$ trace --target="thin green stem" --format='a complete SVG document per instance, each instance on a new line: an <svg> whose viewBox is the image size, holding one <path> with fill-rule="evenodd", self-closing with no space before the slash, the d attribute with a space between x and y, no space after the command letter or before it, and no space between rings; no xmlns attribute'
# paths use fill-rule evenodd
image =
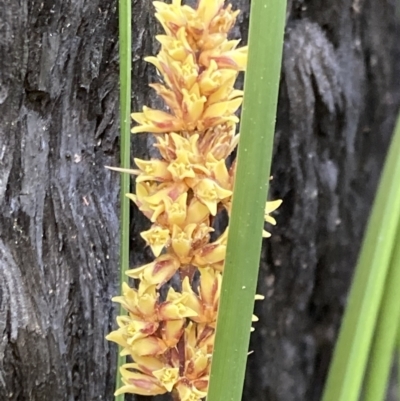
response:
<svg viewBox="0 0 400 401"><path fill-rule="evenodd" d="M368 365L365 382L365 401L380 401L384 400L393 359L393 354L396 348L396 335L398 330L400 314L399 289L400 289L400 247L396 246L394 250L387 277L384 292L377 322ZM397 229L396 243L400 244L400 220Z"/></svg>
<svg viewBox="0 0 400 401"><path fill-rule="evenodd" d="M130 168L130 123L131 101L131 4L131 0L119 0L119 43L120 65L120 162L122 168ZM130 175L126 173L121 173L120 204L120 225L121 229L120 240L120 293L122 293L122 285L127 279L125 272L129 267L129 209L130 207L129 200L125 195L130 192ZM125 363L125 358L118 354L117 371L116 388L121 387L122 383L119 367ZM115 401L124 401L124 394L115 397ZM124 308L120 308L120 315L125 314Z"/></svg>
<svg viewBox="0 0 400 401"><path fill-rule="evenodd" d="M264 211L270 172L281 65L286 6L286 1L278 0L260 0L251 2L251 10L249 34L249 51L247 71L245 79L245 91L241 123L241 134L238 155L238 161L229 231L228 242L219 309L216 336L207 401L219 401L223 400L236 401L241 400L250 334L251 321L258 274L264 216Z"/></svg>
<svg viewBox="0 0 400 401"><path fill-rule="evenodd" d="M366 367L372 339L383 294L390 261L395 242L397 226L400 216L400 119L396 127L383 172L363 243L342 325L336 346L324 394L323 401L355 401L359 399L362 382Z"/></svg>
<svg viewBox="0 0 400 401"><path fill-rule="evenodd" d="M399 318L397 331L396 342L396 347L397 365L397 388L398 400L400 400L400 316Z"/></svg>

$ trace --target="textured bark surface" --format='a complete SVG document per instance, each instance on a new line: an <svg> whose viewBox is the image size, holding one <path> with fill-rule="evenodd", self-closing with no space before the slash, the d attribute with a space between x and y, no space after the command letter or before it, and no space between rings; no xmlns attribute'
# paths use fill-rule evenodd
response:
<svg viewBox="0 0 400 401"><path fill-rule="evenodd" d="M115 368L115 349L103 339L113 325L115 314L110 298L117 293L118 239L118 176L104 169L104 165L118 165L118 50L116 1L100 0L0 0L0 400L27 401L88 401L112 399ZM400 88L398 80L399 45L396 41L395 0L291 0L288 7L271 197L284 199L272 238L265 242L262 258L259 291L268 297L255 310L261 319L252 338L244 397L246 401L315 401L319 400L361 239L390 137L399 100ZM142 56L156 53L155 34L159 32L149 0L136 0L133 5L134 40L133 45L133 108L138 111L143 105L162 106L146 85L156 79L154 68L143 62ZM136 266L149 258L137 233L149 224L133 208L132 213L132 265ZM231 2L242 11L234 36L247 40L249 2L237 0ZM132 139L134 157L147 157L152 151L150 138L140 134Z"/></svg>

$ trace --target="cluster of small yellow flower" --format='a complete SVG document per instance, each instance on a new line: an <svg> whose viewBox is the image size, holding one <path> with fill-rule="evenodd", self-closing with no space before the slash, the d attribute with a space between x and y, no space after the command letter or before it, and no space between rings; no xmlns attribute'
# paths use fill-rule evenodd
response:
<svg viewBox="0 0 400 401"><path fill-rule="evenodd" d="M115 394L130 393L153 395L171 392L181 401L196 401L206 396L226 247L227 229L215 242L209 242L213 219L222 208L230 212L235 170L235 162L229 169L225 161L238 144L238 137L235 133L237 120L235 113L242 103L242 91L234 89L234 83L239 72L245 69L247 58L247 47L237 48L239 41L227 38L239 12L233 11L230 5L224 8L224 0L199 0L196 9L181 4L181 0L173 0L172 4L154 1L157 17L167 34L156 36L162 47L157 57L147 57L147 61L155 65L165 84L151 84L152 88L164 99L171 113L144 107L142 113L133 113L132 117L139 125L132 129L133 133L150 132L155 134L161 159L143 160L135 159L138 170L128 170L136 176L136 194L127 194L152 223L151 228L140 234L156 257L153 262L127 272L128 276L139 280L138 288L134 289L124 284L123 295L115 298L127 311L127 315L116 318L119 328L108 335L107 339L122 346L124 355L130 356L134 362L125 364L121 369L124 385ZM180 292L170 288L164 300L159 291L178 271L181 282ZM280 201L267 202L265 220L275 225L275 219L268 215L279 206ZM192 282L197 270L200 274L198 289Z"/></svg>

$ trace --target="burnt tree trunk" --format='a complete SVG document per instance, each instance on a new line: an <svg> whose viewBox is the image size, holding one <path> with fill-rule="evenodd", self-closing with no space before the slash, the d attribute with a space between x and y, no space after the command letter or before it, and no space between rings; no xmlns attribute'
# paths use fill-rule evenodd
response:
<svg viewBox="0 0 400 401"><path fill-rule="evenodd" d="M116 349L103 339L114 325L115 311L110 299L118 291L118 175L104 169L104 165L118 165L118 40L116 0L0 0L0 400L27 401L79 401L112 400ZM256 312L261 319L252 338L244 397L248 401L319 401L362 235L393 127L399 99L397 27L395 0L291 0L288 9L271 196L285 200L277 217L278 224L263 250L259 288L267 300L258 304ZM149 0L136 0L133 6L133 108L138 111L144 104L161 106L146 84L155 80L155 70L141 59L157 51L154 34L161 32ZM136 266L148 258L138 234L149 223L132 208L132 265ZM233 5L243 10L233 35L247 41L249 6L246 0L232 0ZM151 142L144 134L132 138L134 156L145 157L152 153Z"/></svg>

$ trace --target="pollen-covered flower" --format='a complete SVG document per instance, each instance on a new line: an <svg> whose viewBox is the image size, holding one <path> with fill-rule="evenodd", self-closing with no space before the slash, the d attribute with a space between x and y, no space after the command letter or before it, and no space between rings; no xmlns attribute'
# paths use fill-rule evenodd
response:
<svg viewBox="0 0 400 401"><path fill-rule="evenodd" d="M239 13L223 0L198 0L196 8L181 4L181 0L171 2L155 1L156 15L165 32L155 38L162 45L159 54L144 59L158 70L161 80L149 86L164 100L165 110L157 110L144 106L141 112L132 113L132 118L136 123L131 133L147 132L155 134L155 145L160 157L147 160L135 158L136 167L132 169L111 168L136 176L135 194L126 194L149 221L148 227L140 234L145 244L151 250L154 257L149 263L129 270L125 273L137 283L137 289L124 284L122 295L112 299L126 309L126 314L117 317L118 328L106 337L122 347L122 354L130 357L133 361L122 366L121 371L124 384L115 394L131 393L143 395L156 395L170 392L179 401L199 401L205 398L207 393L229 226L219 237L212 238L215 219L223 209L230 213L237 162L231 158L240 138L236 131L237 113L242 103L243 91L234 87L239 72L245 70L247 59L247 47L239 47L239 40L229 40L228 36ZM277 222L271 215L279 206L281 201L266 202L265 221L273 225ZM264 236L271 235L264 230Z"/></svg>

